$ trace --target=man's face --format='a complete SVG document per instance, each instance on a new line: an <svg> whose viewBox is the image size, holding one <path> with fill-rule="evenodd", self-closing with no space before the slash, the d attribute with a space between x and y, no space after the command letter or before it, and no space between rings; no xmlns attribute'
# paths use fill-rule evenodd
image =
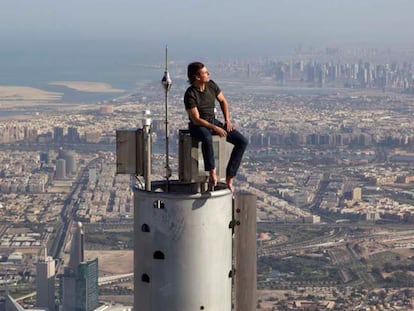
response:
<svg viewBox="0 0 414 311"><path fill-rule="evenodd" d="M208 82L210 79L210 74L207 68L206 67L202 67L204 68L200 69L199 74L198 72L197 78L198 78L200 82Z"/></svg>

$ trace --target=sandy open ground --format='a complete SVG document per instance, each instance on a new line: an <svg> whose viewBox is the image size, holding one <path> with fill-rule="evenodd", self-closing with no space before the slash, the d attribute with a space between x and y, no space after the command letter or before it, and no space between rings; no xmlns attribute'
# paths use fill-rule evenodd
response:
<svg viewBox="0 0 414 311"><path fill-rule="evenodd" d="M119 89L114 88L110 85L105 83L94 82L82 81L55 81L49 83L50 85L63 86L77 91L86 92L107 93L120 93L125 91L121 89Z"/></svg>
<svg viewBox="0 0 414 311"><path fill-rule="evenodd" d="M54 92L50 92L35 88L30 87L18 86L0 86L0 108L15 107L33 105L37 105L43 103L48 103L58 101L62 99L63 93Z"/></svg>
<svg viewBox="0 0 414 311"><path fill-rule="evenodd" d="M98 257L99 275L101 276L105 276L117 274L124 274L133 272L133 250L97 250L85 250L85 259L92 259Z"/></svg>
<svg viewBox="0 0 414 311"><path fill-rule="evenodd" d="M47 91L31 87L23 86L4 86L0 85L0 109L20 108L27 107L34 107L42 105L47 105L61 103L64 93ZM55 81L49 83L50 85L63 86L80 92L99 93L123 93L125 90L114 88L109 84L97 82L79 81Z"/></svg>

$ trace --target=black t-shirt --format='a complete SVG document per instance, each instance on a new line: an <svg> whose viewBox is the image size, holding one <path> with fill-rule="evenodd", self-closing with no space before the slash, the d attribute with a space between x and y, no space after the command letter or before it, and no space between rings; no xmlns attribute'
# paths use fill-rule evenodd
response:
<svg viewBox="0 0 414 311"><path fill-rule="evenodd" d="M211 119L215 117L214 111L216 98L221 91L218 85L212 80L211 80L205 84L205 90L201 91L196 87L192 85L187 89L184 96L184 100L185 108L189 109L197 107L199 112L200 118L206 120Z"/></svg>

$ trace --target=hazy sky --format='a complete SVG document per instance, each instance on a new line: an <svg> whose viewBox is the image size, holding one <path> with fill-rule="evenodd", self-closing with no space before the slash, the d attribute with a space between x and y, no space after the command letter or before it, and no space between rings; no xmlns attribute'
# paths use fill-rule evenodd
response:
<svg viewBox="0 0 414 311"><path fill-rule="evenodd" d="M67 42L89 40L100 46L110 46L114 49L119 43L125 48L135 48L147 55L154 54L153 50L168 44L173 54L185 57L191 56L203 58L213 55L229 58L233 55L251 56L272 55L288 50L300 44L304 47L321 47L352 42L410 45L414 37L414 28L412 24L414 8L414 0L210 0L206 1L192 0L66 0L0 0L0 49L16 48L20 46L49 44L54 41L58 47L61 41Z"/></svg>

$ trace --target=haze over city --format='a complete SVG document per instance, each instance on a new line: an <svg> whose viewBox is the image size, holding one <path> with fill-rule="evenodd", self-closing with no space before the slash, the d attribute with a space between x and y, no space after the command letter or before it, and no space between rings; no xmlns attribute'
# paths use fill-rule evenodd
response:
<svg viewBox="0 0 414 311"><path fill-rule="evenodd" d="M97 58L126 57L134 57L148 61L157 61L163 55L159 47L169 44L172 59L224 59L256 56L272 56L286 53L299 46L303 48L352 44L413 47L410 40L414 35L414 29L410 27L414 3L409 0L371 0L357 1L323 0L310 1L304 0L214 1L166 1L162 0L146 1L123 0L119 1L102 0L57 2L51 0L29 1L4 0L1 5L0 16L0 57L4 58L11 53L19 53L23 50L27 53L49 55L58 52L73 58L77 55L95 54Z"/></svg>

